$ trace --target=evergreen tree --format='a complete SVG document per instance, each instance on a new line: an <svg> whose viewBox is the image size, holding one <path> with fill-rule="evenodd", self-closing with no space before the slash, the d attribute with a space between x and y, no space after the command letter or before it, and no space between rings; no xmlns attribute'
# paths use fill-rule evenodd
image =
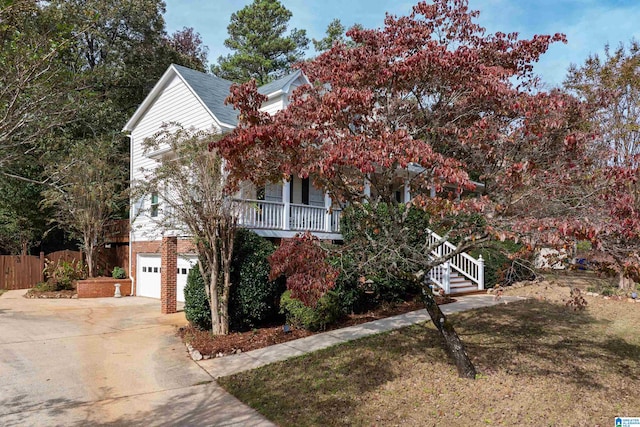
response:
<svg viewBox="0 0 640 427"><path fill-rule="evenodd" d="M228 29L229 36L224 43L226 47L235 52L218 58L218 65L212 67L213 73L223 78L238 82L244 82L255 79L260 86L280 77L288 72L292 64L302 59L309 42L305 30L292 29L289 35L285 35L292 13L277 0L254 0L253 3L233 14Z"/></svg>

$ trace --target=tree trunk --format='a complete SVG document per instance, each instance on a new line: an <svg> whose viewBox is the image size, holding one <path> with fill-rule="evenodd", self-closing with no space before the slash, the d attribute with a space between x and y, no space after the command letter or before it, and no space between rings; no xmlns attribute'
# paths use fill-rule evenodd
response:
<svg viewBox="0 0 640 427"><path fill-rule="evenodd" d="M93 259L94 249L92 245L87 245L85 248L85 253L88 272L88 277L93 278L94 276L94 272Z"/></svg>
<svg viewBox="0 0 640 427"><path fill-rule="evenodd" d="M629 278L625 276L623 271L620 271L619 276L619 289L622 290L629 290L631 289L634 282Z"/></svg>
<svg viewBox="0 0 640 427"><path fill-rule="evenodd" d="M454 359L458 372L460 378L475 379L476 375L476 370L468 356L462 342L456 332L453 326L442 312L437 303L430 289L423 286L422 295L423 301L432 321L442 335L448 354Z"/></svg>
<svg viewBox="0 0 640 427"><path fill-rule="evenodd" d="M227 332L224 331L223 324L221 317L220 308L220 304L217 286L218 282L218 274L217 270L211 272L210 285L210 304L212 320L212 331L214 335L223 335Z"/></svg>

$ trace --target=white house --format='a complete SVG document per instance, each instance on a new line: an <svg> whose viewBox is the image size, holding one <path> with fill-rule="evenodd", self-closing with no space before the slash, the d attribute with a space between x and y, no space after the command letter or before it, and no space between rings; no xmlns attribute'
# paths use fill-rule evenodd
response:
<svg viewBox="0 0 640 427"><path fill-rule="evenodd" d="M162 128L163 124L175 122L187 129L226 132L231 130L237 125L237 111L223 102L229 93L232 82L178 65L171 65L123 128L130 138L130 180L134 182L144 178L143 170L152 169L165 152L161 150L145 154L142 143L146 139L152 137ZM315 188L309 180L293 177L289 181L268 185L264 188L246 188L238 195L241 207L240 225L253 230L260 235L272 238L289 238L301 231L311 231L323 240L341 240L340 227L340 210L323 191ZM141 215L131 215L129 269L136 295L165 299L162 270L163 236L153 216L162 215L162 202L157 195L150 195L143 199L132 202L131 211ZM261 87L257 90L268 98L261 110L272 114L287 107L289 96L296 87L310 83L301 71L297 71ZM183 289L188 271L197 261L189 239L178 239L176 251L179 255L176 266L169 265L177 270L177 301L184 301ZM481 288L481 284L473 284L465 279L459 289L465 291ZM407 185L402 190L402 181L397 195L403 201L408 201L410 196ZM456 269L452 262L452 273L446 275L447 280L455 279ZM172 273L165 271L172 282Z"/></svg>

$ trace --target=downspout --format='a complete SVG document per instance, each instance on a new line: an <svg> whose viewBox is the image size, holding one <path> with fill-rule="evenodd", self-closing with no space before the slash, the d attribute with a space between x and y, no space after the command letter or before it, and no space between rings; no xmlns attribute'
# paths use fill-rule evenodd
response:
<svg viewBox="0 0 640 427"><path fill-rule="evenodd" d="M136 285L135 279L132 273L132 247L134 240L134 234L132 220L132 208L131 197L128 204L130 205L129 212L129 257L128 264L129 278L131 281L131 292L130 296L136 295L135 289ZM127 135L130 142L130 186L133 179L133 138L131 134Z"/></svg>

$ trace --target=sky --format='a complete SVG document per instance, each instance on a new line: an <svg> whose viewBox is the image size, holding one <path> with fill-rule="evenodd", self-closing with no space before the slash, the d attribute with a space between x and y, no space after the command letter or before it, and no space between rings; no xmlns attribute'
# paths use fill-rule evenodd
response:
<svg viewBox="0 0 640 427"><path fill-rule="evenodd" d="M607 44L614 48L635 38L640 40L640 0L469 0L469 9L481 11L477 22L491 32L518 32L521 38L529 38L536 34L547 34L564 33L568 40L567 44L554 44L534 68L548 87L561 85L571 63L581 65L590 54L602 55ZM281 3L294 14L289 23L291 28L305 29L309 38L320 39L324 37L327 25L336 17L348 28L357 22L368 28L381 28L386 13L399 16L408 15L416 1L390 0L281 0ZM184 27L192 27L201 34L204 44L209 47L209 61L214 64L220 55L230 53L224 46L231 14L249 4L253 0L165 0L167 7L165 18L168 32L171 33Z"/></svg>

